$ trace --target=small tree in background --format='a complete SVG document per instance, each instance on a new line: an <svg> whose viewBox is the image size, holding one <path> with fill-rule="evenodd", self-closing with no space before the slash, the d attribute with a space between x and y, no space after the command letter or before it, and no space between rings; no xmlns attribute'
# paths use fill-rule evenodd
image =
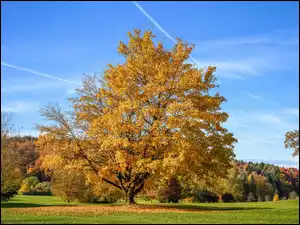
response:
<svg viewBox="0 0 300 225"><path fill-rule="evenodd" d="M279 201L279 195L276 193L273 198L273 201Z"/></svg>
<svg viewBox="0 0 300 225"><path fill-rule="evenodd" d="M16 146L8 139L12 133L12 129L13 127L12 122L12 118L11 114L7 113L1 112L1 200L7 200L15 195L20 187L23 178L21 169L20 164L21 164L20 160L20 156L16 150Z"/></svg>
<svg viewBox="0 0 300 225"><path fill-rule="evenodd" d="M169 202L178 203L181 198L182 187L181 186L179 182L176 178L170 178L172 179L168 180L167 187L163 188L159 191L159 201L162 202Z"/></svg>
<svg viewBox="0 0 300 225"><path fill-rule="evenodd" d="M290 148L294 149L293 156L295 156L299 155L299 130L295 130L293 131L288 132L285 134L285 138L284 145L285 143L285 148Z"/></svg>
<svg viewBox="0 0 300 225"><path fill-rule="evenodd" d="M81 196L85 194L86 188L86 179L84 175L80 171L72 170L66 170L62 169L64 170L57 170L53 172L52 179L52 183L51 190L54 195L59 196L65 201L70 202L82 197Z"/></svg>
<svg viewBox="0 0 300 225"><path fill-rule="evenodd" d="M254 175L256 187L256 191L257 201L262 201L264 200L266 195L273 195L271 194L275 192L274 191L272 185L268 182L267 178L261 175L256 175L255 177Z"/></svg>

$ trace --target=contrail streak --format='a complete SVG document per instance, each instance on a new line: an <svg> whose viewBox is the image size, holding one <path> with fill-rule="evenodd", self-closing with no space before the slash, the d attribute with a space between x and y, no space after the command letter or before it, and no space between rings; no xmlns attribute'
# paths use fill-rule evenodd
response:
<svg viewBox="0 0 300 225"><path fill-rule="evenodd" d="M148 18L157 28L171 40L175 43L177 43L176 39L174 38L165 30L154 20L152 16L151 16L144 10L140 4L135 1L132 1L133 4ZM190 55L190 57L199 67L200 65L200 64L195 58Z"/></svg>
<svg viewBox="0 0 300 225"><path fill-rule="evenodd" d="M4 66L15 69L21 71L29 72L30 73L45 77L58 80L62 81L76 84L81 85L80 83L65 79L54 76L47 74L43 73L30 69L14 65L1 61L1 65Z"/></svg>

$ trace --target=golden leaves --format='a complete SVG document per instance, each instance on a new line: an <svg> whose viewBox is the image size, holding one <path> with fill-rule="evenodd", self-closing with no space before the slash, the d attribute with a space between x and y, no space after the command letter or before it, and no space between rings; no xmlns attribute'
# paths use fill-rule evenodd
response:
<svg viewBox="0 0 300 225"><path fill-rule="evenodd" d="M285 134L285 138L284 145L285 143L285 148L293 148L294 150L293 156L295 156L299 155L299 130L295 130L295 131L288 132Z"/></svg>
<svg viewBox="0 0 300 225"><path fill-rule="evenodd" d="M147 31L142 34L138 29L129 34L129 43L120 42L118 50L125 58L125 63L116 65L109 65L105 72L102 86L93 85L93 78L86 78L83 88L79 90L79 96L73 100L73 105L76 112L76 120L66 127L57 120L61 126L43 128L47 135L42 135L37 143L49 163L54 163L57 155L67 163L79 166L83 161L101 176L117 179L116 174L122 173L123 177L128 173L137 174L146 173L155 174L180 173L192 176L202 174L223 176L225 172L218 171L228 166L233 156L233 143L237 140L221 125L228 119L228 114L221 111L220 105L226 100L221 94L211 95L207 91L215 87L214 67L209 67L206 71L197 68L186 62L194 46L179 41L170 52L161 44L155 44L153 32ZM80 136L76 130L82 131Z"/></svg>

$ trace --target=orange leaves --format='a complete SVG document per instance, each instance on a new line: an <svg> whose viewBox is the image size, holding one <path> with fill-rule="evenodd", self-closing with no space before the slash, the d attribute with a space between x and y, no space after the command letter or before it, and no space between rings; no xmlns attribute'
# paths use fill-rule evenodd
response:
<svg viewBox="0 0 300 225"><path fill-rule="evenodd" d="M273 198L273 201L279 201L279 195L277 194L275 194Z"/></svg>
<svg viewBox="0 0 300 225"><path fill-rule="evenodd" d="M284 140L285 148L290 148L294 149L293 157L294 156L300 155L299 154L299 130L294 130L296 131L287 132L285 136L285 142Z"/></svg>
<svg viewBox="0 0 300 225"><path fill-rule="evenodd" d="M83 88L78 91L78 97L73 99L73 105L76 112L76 120L69 120L67 124L61 123L62 119L58 113L52 117L60 126L54 127L42 127L47 135L41 135L37 144L48 163L55 165L55 160L64 163L79 166L83 164L91 170L96 172L104 178L108 177L115 181L119 179L115 174L120 172L123 176L130 174L142 174L146 172L152 175L162 176L177 172L193 177L200 175L210 177L214 174L222 177L227 172L224 168L228 167L233 156L233 144L236 139L221 126L227 119L229 115L221 111L221 105L225 98L219 95L210 95L208 91L214 87L215 78L213 74L216 68L211 66L205 72L186 62L194 46L186 44L179 40L171 51L165 49L162 44L155 44L152 33L147 31L142 34L138 29L129 35L128 45L120 41L118 50L125 58L125 63L117 65L109 65L105 72L103 82L97 86L95 78L85 77Z"/></svg>

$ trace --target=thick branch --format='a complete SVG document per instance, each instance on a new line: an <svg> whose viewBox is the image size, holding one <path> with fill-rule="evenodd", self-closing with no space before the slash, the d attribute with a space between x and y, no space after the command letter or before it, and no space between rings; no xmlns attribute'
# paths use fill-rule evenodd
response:
<svg viewBox="0 0 300 225"><path fill-rule="evenodd" d="M123 190L122 187L121 187L113 182L107 179L102 177L102 180L108 183L109 184L110 184L114 186L120 190L122 191Z"/></svg>

